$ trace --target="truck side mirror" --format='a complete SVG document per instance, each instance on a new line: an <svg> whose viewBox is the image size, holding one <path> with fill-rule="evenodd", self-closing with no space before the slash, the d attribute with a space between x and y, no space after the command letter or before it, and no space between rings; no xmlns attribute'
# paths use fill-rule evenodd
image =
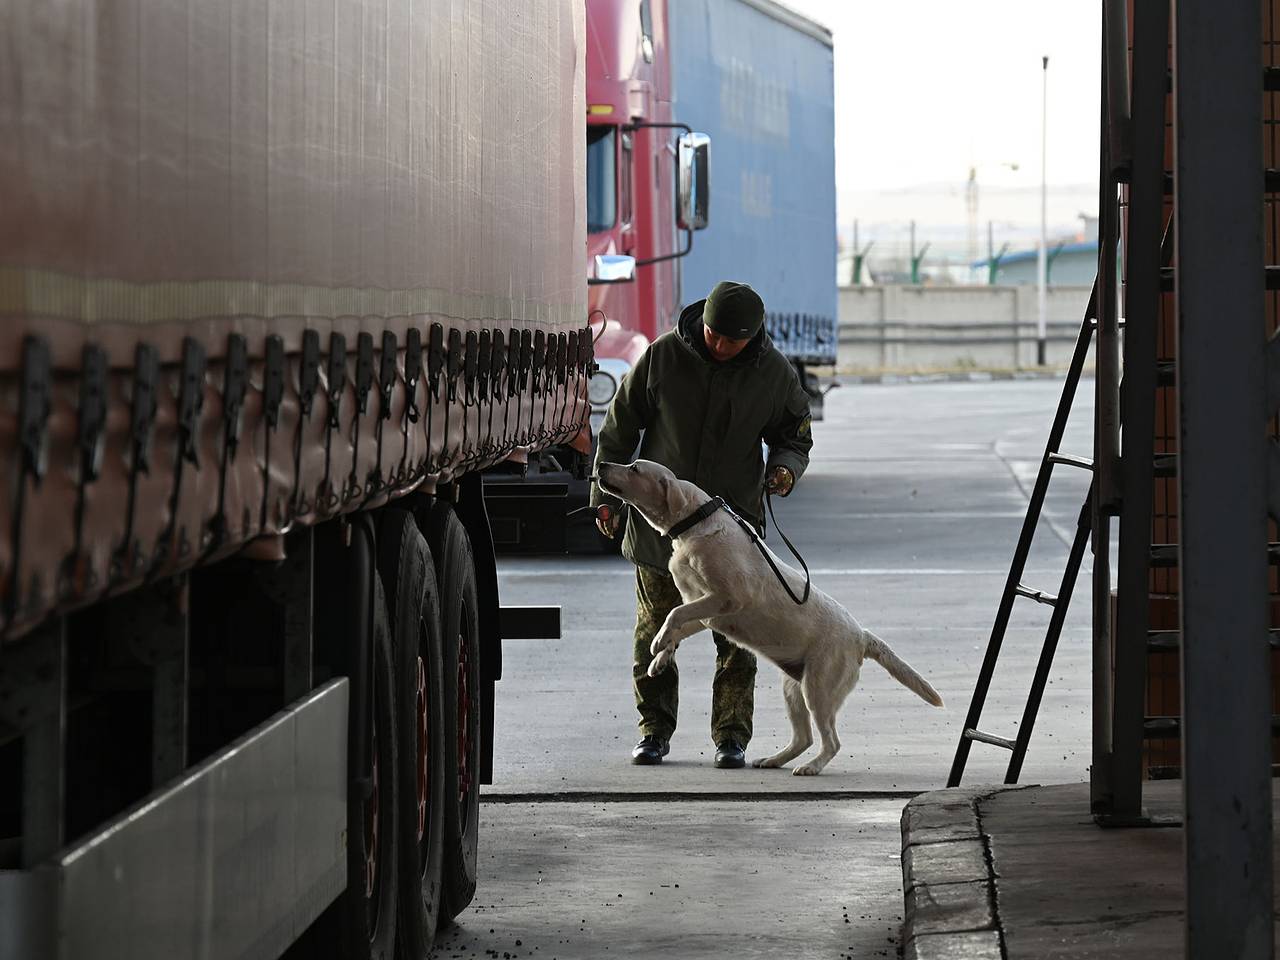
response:
<svg viewBox="0 0 1280 960"><path fill-rule="evenodd" d="M588 280L588 285L628 282L634 280L637 263L635 256L615 254L599 254L594 257L593 274Z"/></svg>
<svg viewBox="0 0 1280 960"><path fill-rule="evenodd" d="M678 164L677 209L677 226L684 230L701 230L708 226L709 218L709 159L710 137L703 133L691 132L681 136L678 141L677 160Z"/></svg>

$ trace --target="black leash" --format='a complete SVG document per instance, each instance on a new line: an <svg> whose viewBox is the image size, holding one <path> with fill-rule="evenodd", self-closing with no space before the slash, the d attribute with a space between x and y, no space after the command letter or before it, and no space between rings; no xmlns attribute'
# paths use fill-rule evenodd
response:
<svg viewBox="0 0 1280 960"><path fill-rule="evenodd" d="M727 511L751 539L792 601L797 605L803 605L809 599L811 590L811 575L805 560L782 530L776 519L772 504L772 495L766 492L765 497L770 519L794 558L798 561L805 573L805 584L803 594L799 598L786 581L763 540L756 531L748 522L726 506Z"/></svg>

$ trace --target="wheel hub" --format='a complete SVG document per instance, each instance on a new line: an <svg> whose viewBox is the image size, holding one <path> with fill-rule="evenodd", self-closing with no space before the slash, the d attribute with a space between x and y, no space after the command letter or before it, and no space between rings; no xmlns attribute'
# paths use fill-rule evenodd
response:
<svg viewBox="0 0 1280 960"><path fill-rule="evenodd" d="M378 741L375 729L372 738L372 766L371 775L372 789L367 808L365 831L365 897L371 901L376 893L378 864L379 816L380 791L379 786L379 766L377 756Z"/></svg>
<svg viewBox="0 0 1280 960"><path fill-rule="evenodd" d="M461 634L458 639L458 661L457 692L458 714L457 718L458 740L458 801L460 805L465 803L472 786L472 771L470 765L470 725L469 721L472 705L470 683L469 654L465 639Z"/></svg>
<svg viewBox="0 0 1280 960"><path fill-rule="evenodd" d="M416 717L417 723L417 837L420 843L426 832L429 789L429 706L424 658L420 655L417 659Z"/></svg>

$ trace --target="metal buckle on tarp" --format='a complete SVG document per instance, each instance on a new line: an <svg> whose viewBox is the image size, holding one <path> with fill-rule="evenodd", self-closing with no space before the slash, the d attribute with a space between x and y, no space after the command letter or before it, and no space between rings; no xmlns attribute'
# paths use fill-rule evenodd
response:
<svg viewBox="0 0 1280 960"><path fill-rule="evenodd" d="M389 330L384 330L381 339L381 348L379 364L378 385L380 405L379 414L375 427L377 456L376 462L368 477L367 492L371 497L381 491L385 485L382 476L383 435L385 422L391 418L391 398L397 378L396 371L396 360L398 352L398 346L395 334Z"/></svg>
<svg viewBox="0 0 1280 960"><path fill-rule="evenodd" d="M318 331L306 328L303 333L302 350L299 367L299 397L300 421L294 439L294 483L291 497L293 516L309 513L310 507L309 501L302 495L301 480L301 461L303 429L305 422L310 420L314 407L314 400L319 388L320 344Z"/></svg>
<svg viewBox="0 0 1280 960"><path fill-rule="evenodd" d="M506 374L508 359L508 354L505 334L500 330L493 330L492 335L492 345L490 357L490 372L489 383L490 395L488 436L491 451L496 452L502 448L503 444L495 441L493 434L493 422L495 410L499 402L505 403L506 395Z"/></svg>
<svg viewBox="0 0 1280 960"><path fill-rule="evenodd" d="M346 342L343 334L334 331L331 335L327 368L328 380L326 393L328 405L325 445L325 461L323 477L317 490L317 510L334 511L342 502L332 488L331 477L331 453L333 433L340 428L341 399L345 388L347 376L346 361L347 357Z"/></svg>
<svg viewBox="0 0 1280 960"><path fill-rule="evenodd" d="M60 599L69 599L97 586L95 573L83 554L83 524L86 507L88 485L96 481L100 474L104 449L104 434L106 418L107 360L105 352L98 345L89 343L82 350L77 437L79 456L79 471L74 519L74 546L62 565L57 593Z"/></svg>
<svg viewBox="0 0 1280 960"><path fill-rule="evenodd" d="M533 348L530 371L531 388L531 395L535 397L540 396L542 391L542 376L545 364L546 350L546 338L544 330L538 329L533 334ZM529 429L532 430L532 418Z"/></svg>
<svg viewBox="0 0 1280 960"><path fill-rule="evenodd" d="M484 440L478 448L479 456L489 455L494 448L492 434L493 404L490 383L493 369L494 331L485 328L480 331L477 362L477 384L476 391L477 403L488 407L487 428Z"/></svg>
<svg viewBox="0 0 1280 960"><path fill-rule="evenodd" d="M363 417L367 414L369 399L373 385L374 367L372 334L368 332L359 332L357 339L356 372L354 386L356 401L356 412L353 419L352 438L352 465L341 495L342 502L347 503L359 497L365 491L358 478L359 448L360 433Z"/></svg>
<svg viewBox="0 0 1280 960"><path fill-rule="evenodd" d="M229 535L229 525L225 513L225 492L228 469L236 458L242 426L242 412L248 384L248 366L247 345L243 335L233 333L228 338L224 372L223 400L224 442L220 474L217 512L210 523L208 550L215 550L225 542Z"/></svg>
<svg viewBox="0 0 1280 960"><path fill-rule="evenodd" d="M207 355L203 346L196 338L188 337L183 340L177 411L177 423L178 431L173 484L170 497L168 522L160 537L149 567L149 577L154 577L162 570L172 555L182 559L188 556L192 548L184 528L177 524L186 462L199 469L197 434L204 403L204 380L207 367ZM178 547L172 549L176 539Z"/></svg>
<svg viewBox="0 0 1280 960"><path fill-rule="evenodd" d="M28 336L23 341L21 378L18 419L18 440L21 453L21 467L14 498L11 575L6 589L5 602L7 619L11 621L19 609L21 558L25 498L28 482L39 487L47 468L47 424L51 409L52 375L51 353L48 342L42 338ZM33 576L31 592L33 605L38 604L39 580Z"/></svg>
<svg viewBox="0 0 1280 960"><path fill-rule="evenodd" d="M464 405L473 405L476 401L476 388L479 369L478 358L479 351L477 331L471 330L466 333L463 355L462 374L464 385L464 392L463 399Z"/></svg>
<svg viewBox="0 0 1280 960"><path fill-rule="evenodd" d="M126 506L124 536L112 558L109 574L110 580L114 582L133 574L144 565L141 546L133 541L133 529L136 510L138 475L150 473L150 459L152 432L157 410L157 394L159 371L158 353L152 345L140 342L135 349L130 419L130 468Z"/></svg>
<svg viewBox="0 0 1280 960"><path fill-rule="evenodd" d="M422 349L421 334L417 327L412 327L407 331L405 353L404 380L406 391L406 421L412 423L418 423L420 413L417 403L416 390L421 375L422 359Z"/></svg>
<svg viewBox="0 0 1280 960"><path fill-rule="evenodd" d="M263 411L266 427L264 442L263 481L263 492L260 510L259 524L260 530L266 530L270 483L270 471L272 438L278 427L285 386L285 354L283 340L277 334L266 337L263 380Z"/></svg>
<svg viewBox="0 0 1280 960"><path fill-rule="evenodd" d="M529 372L532 367L534 356L534 338L531 330L525 327L520 334L520 354L519 369L518 392L522 393L528 388Z"/></svg>
<svg viewBox="0 0 1280 960"><path fill-rule="evenodd" d="M444 427L440 460L437 464L437 469L443 469L446 464L452 463L452 458L447 456L450 430L449 430L452 406L457 399L457 384L464 365L462 334L457 328L450 327L447 337L447 346L443 355L446 386L446 397Z"/></svg>
<svg viewBox="0 0 1280 960"><path fill-rule="evenodd" d="M432 472L434 466L432 454L433 440L433 425L432 408L440 399L439 389L441 376L445 366L444 330L442 324L433 322L428 331L427 366L428 388L426 419L427 417L427 444L422 466L424 472Z"/></svg>
<svg viewBox="0 0 1280 960"><path fill-rule="evenodd" d="M483 402L488 399L489 391L489 381L492 359L492 335L489 329L485 328L479 332L475 379L476 385L476 402Z"/></svg>
<svg viewBox="0 0 1280 960"><path fill-rule="evenodd" d="M446 359L447 396L450 403L457 402L457 386L459 378L463 371L465 360L462 342L462 332L456 328L452 327L448 331Z"/></svg>
<svg viewBox="0 0 1280 960"><path fill-rule="evenodd" d="M404 379L406 398L406 410L401 426L403 443L401 459L396 481L400 483L409 481L408 453L410 424L418 424L420 417L416 393L422 366L422 347L421 334L418 328L410 327L406 334L406 341L404 367Z"/></svg>

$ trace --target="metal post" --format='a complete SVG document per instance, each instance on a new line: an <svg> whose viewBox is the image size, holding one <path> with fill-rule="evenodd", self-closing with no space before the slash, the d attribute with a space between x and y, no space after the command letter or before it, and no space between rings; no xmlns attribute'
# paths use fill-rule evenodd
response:
<svg viewBox="0 0 1280 960"><path fill-rule="evenodd" d="M1094 455L1095 469L1092 528L1092 761L1090 767L1090 806L1095 813L1110 811L1112 804L1112 770L1114 763L1112 747L1112 633L1110 611L1110 518L1103 504L1098 481L1105 449L1101 405L1103 395L1100 382L1095 379ZM1102 39L1101 62L1103 77L1103 92L1100 99L1099 202L1099 263L1095 282L1092 319L1095 326L1100 324L1106 292L1105 252L1110 221L1106 216L1110 180L1108 157L1108 101L1106 83L1109 70L1107 17L1105 8L1102 12Z"/></svg>
<svg viewBox="0 0 1280 960"><path fill-rule="evenodd" d="M256 574L258 581L269 597L283 608L284 628L281 635L282 647L282 704L290 704L307 694L314 687L314 622L314 531L309 527L289 534L285 541L285 561L274 565L263 564Z"/></svg>
<svg viewBox="0 0 1280 960"><path fill-rule="evenodd" d="M1046 363L1047 318L1047 74L1048 56L1043 56L1042 61L1042 167L1040 235L1038 254L1038 315L1037 338L1037 364L1043 367Z"/></svg>
<svg viewBox="0 0 1280 960"><path fill-rule="evenodd" d="M1263 192L1261 23L1256 6L1205 0L1174 0L1176 278L1180 433L1180 558L1182 610L1182 682L1187 958L1270 959L1273 955L1270 656L1267 641L1267 562L1265 421Z"/></svg>
<svg viewBox="0 0 1280 960"><path fill-rule="evenodd" d="M859 256L859 224L856 218L853 221L853 228L851 250L851 285L857 286L860 281L861 258Z"/></svg>
<svg viewBox="0 0 1280 960"><path fill-rule="evenodd" d="M1095 415L1097 444L1095 496L1098 506L1107 519L1118 514L1119 486L1120 422L1119 395L1120 373L1117 272L1120 229L1117 191L1119 179L1127 175L1125 163L1113 153L1126 137L1116 129L1127 124L1127 102L1118 102L1108 94L1114 89L1113 76L1118 72L1127 73L1125 39L1127 34L1125 0L1103 0L1103 117L1099 208L1098 329L1095 347L1096 387ZM1101 553L1101 543L1095 539L1095 553Z"/></svg>
<svg viewBox="0 0 1280 960"><path fill-rule="evenodd" d="M971 268L977 256L978 242L977 232L978 228L978 208L979 200L976 173L976 166L970 165L966 186L967 230L967 260Z"/></svg>
<svg viewBox="0 0 1280 960"><path fill-rule="evenodd" d="M60 617L50 621L20 642L21 651L11 651L8 666L24 677L19 694L26 700L25 707L6 719L23 732L23 765L21 857L23 867L29 869L51 857L61 848L65 840L67 701L67 650L66 619Z"/></svg>
<svg viewBox="0 0 1280 960"><path fill-rule="evenodd" d="M152 778L157 786L177 777L186 767L188 755L189 676L189 583L184 577L164 599L156 598L162 605L157 612L161 614L146 640L153 676Z"/></svg>
<svg viewBox="0 0 1280 960"><path fill-rule="evenodd" d="M909 243L910 249L909 257L910 261L910 282L914 284L918 283L918 269L916 257L916 225L914 219L910 223L910 239Z"/></svg>
<svg viewBox="0 0 1280 960"><path fill-rule="evenodd" d="M911 283L915 285L920 283L920 277L919 273L921 264L930 245L928 241L916 252L915 221L910 222L910 240L911 254L910 259Z"/></svg>
<svg viewBox="0 0 1280 960"><path fill-rule="evenodd" d="M853 222L853 236L851 252L852 257L851 262L851 285L855 286L860 285L861 278L862 256L859 246L859 224L856 217Z"/></svg>
<svg viewBox="0 0 1280 960"><path fill-rule="evenodd" d="M1149 564L1152 539L1153 481L1157 330L1161 294L1160 285L1168 25L1168 5L1158 3L1138 6L1133 24L1133 164L1129 200L1125 356L1122 395L1124 448L1120 479L1122 492L1119 537L1116 630L1114 640L1114 748L1117 766L1112 772L1113 803L1106 815L1107 822L1130 823L1142 818L1142 742L1150 597Z"/></svg>

